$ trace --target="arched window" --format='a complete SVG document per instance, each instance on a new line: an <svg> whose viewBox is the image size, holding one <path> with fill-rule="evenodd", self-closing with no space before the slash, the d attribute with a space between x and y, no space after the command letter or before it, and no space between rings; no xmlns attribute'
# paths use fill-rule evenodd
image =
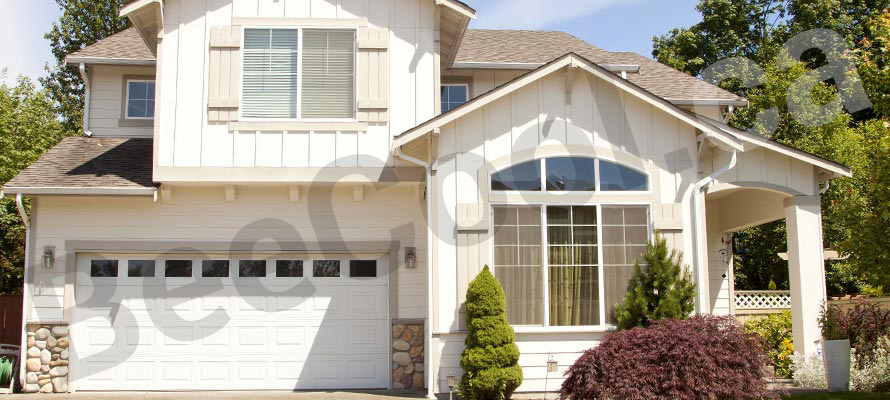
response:
<svg viewBox="0 0 890 400"><path fill-rule="evenodd" d="M534 160L521 163L495 173L491 177L491 190L496 191L583 191L587 192L600 191L649 191L647 175L634 169L608 161L582 157L554 157L545 159Z"/></svg>
<svg viewBox="0 0 890 400"><path fill-rule="evenodd" d="M625 166L602 160L599 165L600 189L603 191L648 191L648 181L646 175L640 172Z"/></svg>
<svg viewBox="0 0 890 400"><path fill-rule="evenodd" d="M541 191L541 160L534 160L519 164L493 174L491 178L491 189L497 191Z"/></svg>

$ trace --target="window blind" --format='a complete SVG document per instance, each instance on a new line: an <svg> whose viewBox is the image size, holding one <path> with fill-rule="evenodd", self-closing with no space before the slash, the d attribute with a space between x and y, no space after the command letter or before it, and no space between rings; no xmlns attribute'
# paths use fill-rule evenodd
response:
<svg viewBox="0 0 890 400"><path fill-rule="evenodd" d="M303 47L302 118L353 118L355 105L354 83L355 79L355 32L339 30L314 30L304 29Z"/></svg>
<svg viewBox="0 0 890 400"><path fill-rule="evenodd" d="M245 29L244 36L243 64L242 115L248 118L298 118L299 33L298 29Z"/></svg>

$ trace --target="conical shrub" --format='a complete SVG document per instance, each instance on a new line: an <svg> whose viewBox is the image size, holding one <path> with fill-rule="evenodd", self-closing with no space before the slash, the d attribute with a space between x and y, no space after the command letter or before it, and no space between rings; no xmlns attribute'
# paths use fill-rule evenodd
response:
<svg viewBox="0 0 890 400"><path fill-rule="evenodd" d="M499 283L489 271L489 267L485 266L483 270L469 285L466 298L466 320L468 335L465 341L466 347L461 357L461 365L464 371L459 388L461 396L467 400L497 400L509 398L522 381L522 371L518 364L519 350L515 343L515 335L506 318L506 301L504 292Z"/></svg>

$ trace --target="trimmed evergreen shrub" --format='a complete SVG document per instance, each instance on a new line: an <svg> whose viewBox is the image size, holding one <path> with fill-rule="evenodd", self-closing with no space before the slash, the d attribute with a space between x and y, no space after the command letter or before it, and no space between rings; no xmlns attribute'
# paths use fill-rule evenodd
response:
<svg viewBox="0 0 890 400"><path fill-rule="evenodd" d="M597 347L586 351L568 371L560 393L560 399L577 400L604 399L764 399L776 397L768 389L763 373L766 357L754 335L744 333L739 324L731 317L697 316L686 320L661 320L646 328L640 327L607 335Z"/></svg>
<svg viewBox="0 0 890 400"><path fill-rule="evenodd" d="M646 264L643 268L636 260L634 266L634 273L630 281L624 303L617 306L615 312L618 328L624 330L639 326L646 327L654 321L662 319L683 319L689 317L694 310L695 285L688 269L684 267L682 254L676 250L668 251L666 240L657 232L655 242L647 244L647 252L642 256Z"/></svg>
<svg viewBox="0 0 890 400"><path fill-rule="evenodd" d="M489 271L489 267L485 266L483 270L469 285L466 298L466 321L468 333L465 343L466 347L460 360L464 373L459 386L460 395L467 400L488 400L509 398L522 381L522 369L518 366L519 350L515 343L515 335L506 318L506 301L504 292L500 284Z"/></svg>

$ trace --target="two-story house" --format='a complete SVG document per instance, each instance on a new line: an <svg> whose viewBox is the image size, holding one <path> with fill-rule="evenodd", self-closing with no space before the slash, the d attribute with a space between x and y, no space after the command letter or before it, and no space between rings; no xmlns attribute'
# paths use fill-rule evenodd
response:
<svg viewBox="0 0 890 400"><path fill-rule="evenodd" d="M614 327L613 308L623 298L634 263L658 230L685 257L698 285L697 313L733 314L731 232L769 221L787 218L796 350L815 353L818 308L824 296L819 185L851 171L840 165L730 127L722 121L747 100L637 54L606 51L562 32L468 30L476 11L458 0L134 0L121 7L134 26L67 56L67 63L80 69L86 84L85 137L67 138L3 187L4 195L32 199L31 215L21 211L28 227L21 379L27 392L166 390L425 389L430 396L449 392L450 377L459 377L465 330L463 304L467 284L487 264L506 290L508 320L515 329L525 379L519 392L556 391L566 368Z"/></svg>

